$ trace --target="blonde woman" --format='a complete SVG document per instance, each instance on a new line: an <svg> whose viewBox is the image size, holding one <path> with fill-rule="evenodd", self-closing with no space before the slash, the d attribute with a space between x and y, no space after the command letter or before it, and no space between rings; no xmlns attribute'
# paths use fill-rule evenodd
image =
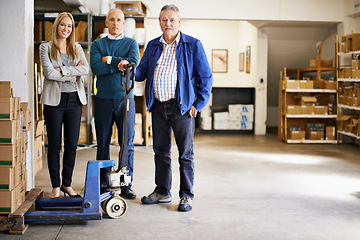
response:
<svg viewBox="0 0 360 240"><path fill-rule="evenodd" d="M81 46L75 42L75 28L73 16L70 13L64 12L58 15L54 23L52 37L52 41L40 45L40 58L45 78L40 103L44 104L44 115L47 132L48 142L48 166L52 187L51 198L57 198L60 194L60 190L71 197L81 197L71 188L72 177L75 161L82 111L82 105L87 104L84 86L84 80L82 76L88 74L89 68L85 55ZM62 126L64 129L64 143L63 166L60 181L60 154L62 135Z"/></svg>

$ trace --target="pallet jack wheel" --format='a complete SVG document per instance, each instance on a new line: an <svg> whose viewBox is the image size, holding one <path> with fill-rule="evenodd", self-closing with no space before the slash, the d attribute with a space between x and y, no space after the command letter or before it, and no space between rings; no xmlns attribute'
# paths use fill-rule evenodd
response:
<svg viewBox="0 0 360 240"><path fill-rule="evenodd" d="M109 217L114 218L119 218L123 216L126 212L127 208L127 204L125 200L123 198L116 196L118 197L114 197L107 200L105 204L105 211Z"/></svg>

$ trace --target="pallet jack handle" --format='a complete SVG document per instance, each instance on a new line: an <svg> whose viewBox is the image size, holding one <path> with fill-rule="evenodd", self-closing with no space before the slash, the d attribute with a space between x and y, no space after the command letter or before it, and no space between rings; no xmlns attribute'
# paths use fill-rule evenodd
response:
<svg viewBox="0 0 360 240"><path fill-rule="evenodd" d="M124 92L124 106L123 121L122 142L119 154L119 162L117 170L114 172L120 172L120 170L124 167L129 165L128 162L128 127L128 120L130 107L129 100L129 96L134 87L135 79L135 63L131 63L126 65L126 69L125 70L121 72L121 86Z"/></svg>

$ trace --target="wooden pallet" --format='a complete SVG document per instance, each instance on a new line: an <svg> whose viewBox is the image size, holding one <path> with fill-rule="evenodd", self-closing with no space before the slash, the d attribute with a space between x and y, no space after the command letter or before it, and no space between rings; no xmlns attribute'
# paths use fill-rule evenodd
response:
<svg viewBox="0 0 360 240"><path fill-rule="evenodd" d="M28 224L25 224L24 217L25 213L30 210L33 210L36 199L40 197L43 197L43 190L38 188L33 188L27 193L25 197L25 201L21 204L17 210L11 214L7 216L0 216L0 231L9 231L10 234L15 234L19 235L24 234L28 227Z"/></svg>

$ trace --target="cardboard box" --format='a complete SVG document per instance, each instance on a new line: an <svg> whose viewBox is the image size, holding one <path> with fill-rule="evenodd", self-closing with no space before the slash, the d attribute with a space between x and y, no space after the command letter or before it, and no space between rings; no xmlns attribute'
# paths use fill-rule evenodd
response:
<svg viewBox="0 0 360 240"><path fill-rule="evenodd" d="M3 167L15 167L18 162L18 155L20 151L19 152L18 144L0 144L0 168Z"/></svg>
<svg viewBox="0 0 360 240"><path fill-rule="evenodd" d="M14 167L12 167L0 168L0 190L13 190L17 185L21 183L22 179L22 165L24 164L18 164Z"/></svg>
<svg viewBox="0 0 360 240"><path fill-rule="evenodd" d="M14 212L22 203L25 199L25 189L24 189L22 184L17 185L14 189L10 191L8 190L4 190L0 191L0 213L3 214L9 214Z"/></svg>
<svg viewBox="0 0 360 240"><path fill-rule="evenodd" d="M86 32L87 26L87 22L83 21L79 21L79 22L75 29L75 37L76 37L75 41L78 42L85 42L87 41Z"/></svg>
<svg viewBox="0 0 360 240"><path fill-rule="evenodd" d="M240 104L229 104L228 106L228 110L229 114L236 113L241 113L242 109L242 105Z"/></svg>
<svg viewBox="0 0 360 240"><path fill-rule="evenodd" d="M43 154L42 145L42 136L39 136L34 139L34 149L35 153L34 157L35 173L36 175L42 168L42 152Z"/></svg>
<svg viewBox="0 0 360 240"><path fill-rule="evenodd" d="M8 120L12 120L15 119L15 109L14 98L10 97L6 97L8 98L0 98L0 120L4 119Z"/></svg>
<svg viewBox="0 0 360 240"><path fill-rule="evenodd" d="M228 130L241 130L241 122L239 121L228 121Z"/></svg>
<svg viewBox="0 0 360 240"><path fill-rule="evenodd" d="M143 2L139 1L116 1L112 4L115 4L115 7L121 9L125 15L146 15L147 8L148 8Z"/></svg>
<svg viewBox="0 0 360 240"><path fill-rule="evenodd" d="M328 106L314 106L314 113L317 114L324 115L328 114Z"/></svg>
<svg viewBox="0 0 360 240"><path fill-rule="evenodd" d="M301 105L312 106L314 106L317 101L317 98L313 96L302 96L301 99Z"/></svg>
<svg viewBox="0 0 360 240"><path fill-rule="evenodd" d="M311 80L300 80L300 89L313 89L313 81Z"/></svg>
<svg viewBox="0 0 360 240"><path fill-rule="evenodd" d="M17 138L18 133L20 126L19 128L20 121L18 120L1 120L0 123L0 143L7 143L14 144Z"/></svg>
<svg viewBox="0 0 360 240"><path fill-rule="evenodd" d="M286 88L289 89L300 89L300 80L286 80Z"/></svg>
<svg viewBox="0 0 360 240"><path fill-rule="evenodd" d="M3 98L8 98L12 97L12 95L11 82L9 81L0 81L0 97Z"/></svg>
<svg viewBox="0 0 360 240"><path fill-rule="evenodd" d="M313 80L313 88L316 89L323 89L323 84L324 80Z"/></svg>
<svg viewBox="0 0 360 240"><path fill-rule="evenodd" d="M242 114L241 117L241 122L252 122L254 121L253 114Z"/></svg>
<svg viewBox="0 0 360 240"><path fill-rule="evenodd" d="M317 67L317 59L311 59L309 65L310 68Z"/></svg>
<svg viewBox="0 0 360 240"><path fill-rule="evenodd" d="M234 112L236 113L232 112L229 112L228 117L228 121L236 121L240 122L242 118L242 113L240 112Z"/></svg>
<svg viewBox="0 0 360 240"><path fill-rule="evenodd" d="M345 96L343 95L339 95L338 94L339 104L346 104L345 101Z"/></svg>
<svg viewBox="0 0 360 240"><path fill-rule="evenodd" d="M339 78L352 78L352 69L348 68L342 68L344 69L340 69L339 74Z"/></svg>
<svg viewBox="0 0 360 240"><path fill-rule="evenodd" d="M324 132L322 131L307 131L306 134L306 139L313 140L323 140L324 138Z"/></svg>
<svg viewBox="0 0 360 240"><path fill-rule="evenodd" d="M143 144L144 139L143 136L142 131L142 114L140 113L136 113L135 118L135 132L134 139L133 143L136 144Z"/></svg>
<svg viewBox="0 0 360 240"><path fill-rule="evenodd" d="M39 120L36 122L35 131L35 137L39 136L44 134L45 126L44 127L45 121L46 120Z"/></svg>
<svg viewBox="0 0 360 240"><path fill-rule="evenodd" d="M214 118L214 129L217 130L228 130L228 120L215 120Z"/></svg>
<svg viewBox="0 0 360 240"><path fill-rule="evenodd" d="M351 115L340 115L338 118L338 130L342 130L341 131L345 130L345 126L351 123L352 117Z"/></svg>
<svg viewBox="0 0 360 240"><path fill-rule="evenodd" d="M87 123L82 123L80 124L80 128L79 135L78 144L86 144L87 142Z"/></svg>
<svg viewBox="0 0 360 240"><path fill-rule="evenodd" d="M326 140L335 140L336 133L335 128L335 126L326 126Z"/></svg>
<svg viewBox="0 0 360 240"><path fill-rule="evenodd" d="M355 51L360 50L360 33L353 33L352 36L352 51Z"/></svg>
<svg viewBox="0 0 360 240"><path fill-rule="evenodd" d="M288 131L288 139L295 140L300 140L305 139L305 131L301 131L303 130L299 131Z"/></svg>
<svg viewBox="0 0 360 240"><path fill-rule="evenodd" d="M350 133L357 134L357 125L353 124L348 124L344 126L346 127L345 128L344 131Z"/></svg>
<svg viewBox="0 0 360 240"><path fill-rule="evenodd" d="M241 130L252 130L253 128L253 122L241 122Z"/></svg>
<svg viewBox="0 0 360 240"><path fill-rule="evenodd" d="M242 104L241 108L241 112L244 113L253 113L254 111L254 105L252 104Z"/></svg>
<svg viewBox="0 0 360 240"><path fill-rule="evenodd" d="M330 80L327 80L323 81L323 89L337 89L336 81Z"/></svg>
<svg viewBox="0 0 360 240"><path fill-rule="evenodd" d="M315 114L315 106L311 105L301 105L301 114Z"/></svg>
<svg viewBox="0 0 360 240"><path fill-rule="evenodd" d="M287 108L287 114L302 114L302 110L300 105L289 105Z"/></svg>
<svg viewBox="0 0 360 240"><path fill-rule="evenodd" d="M346 37L345 45L344 50L344 52L347 52L352 51L352 34L347 34Z"/></svg>
<svg viewBox="0 0 360 240"><path fill-rule="evenodd" d="M352 59L352 68L353 70L358 69L360 68L360 60L358 59Z"/></svg>

